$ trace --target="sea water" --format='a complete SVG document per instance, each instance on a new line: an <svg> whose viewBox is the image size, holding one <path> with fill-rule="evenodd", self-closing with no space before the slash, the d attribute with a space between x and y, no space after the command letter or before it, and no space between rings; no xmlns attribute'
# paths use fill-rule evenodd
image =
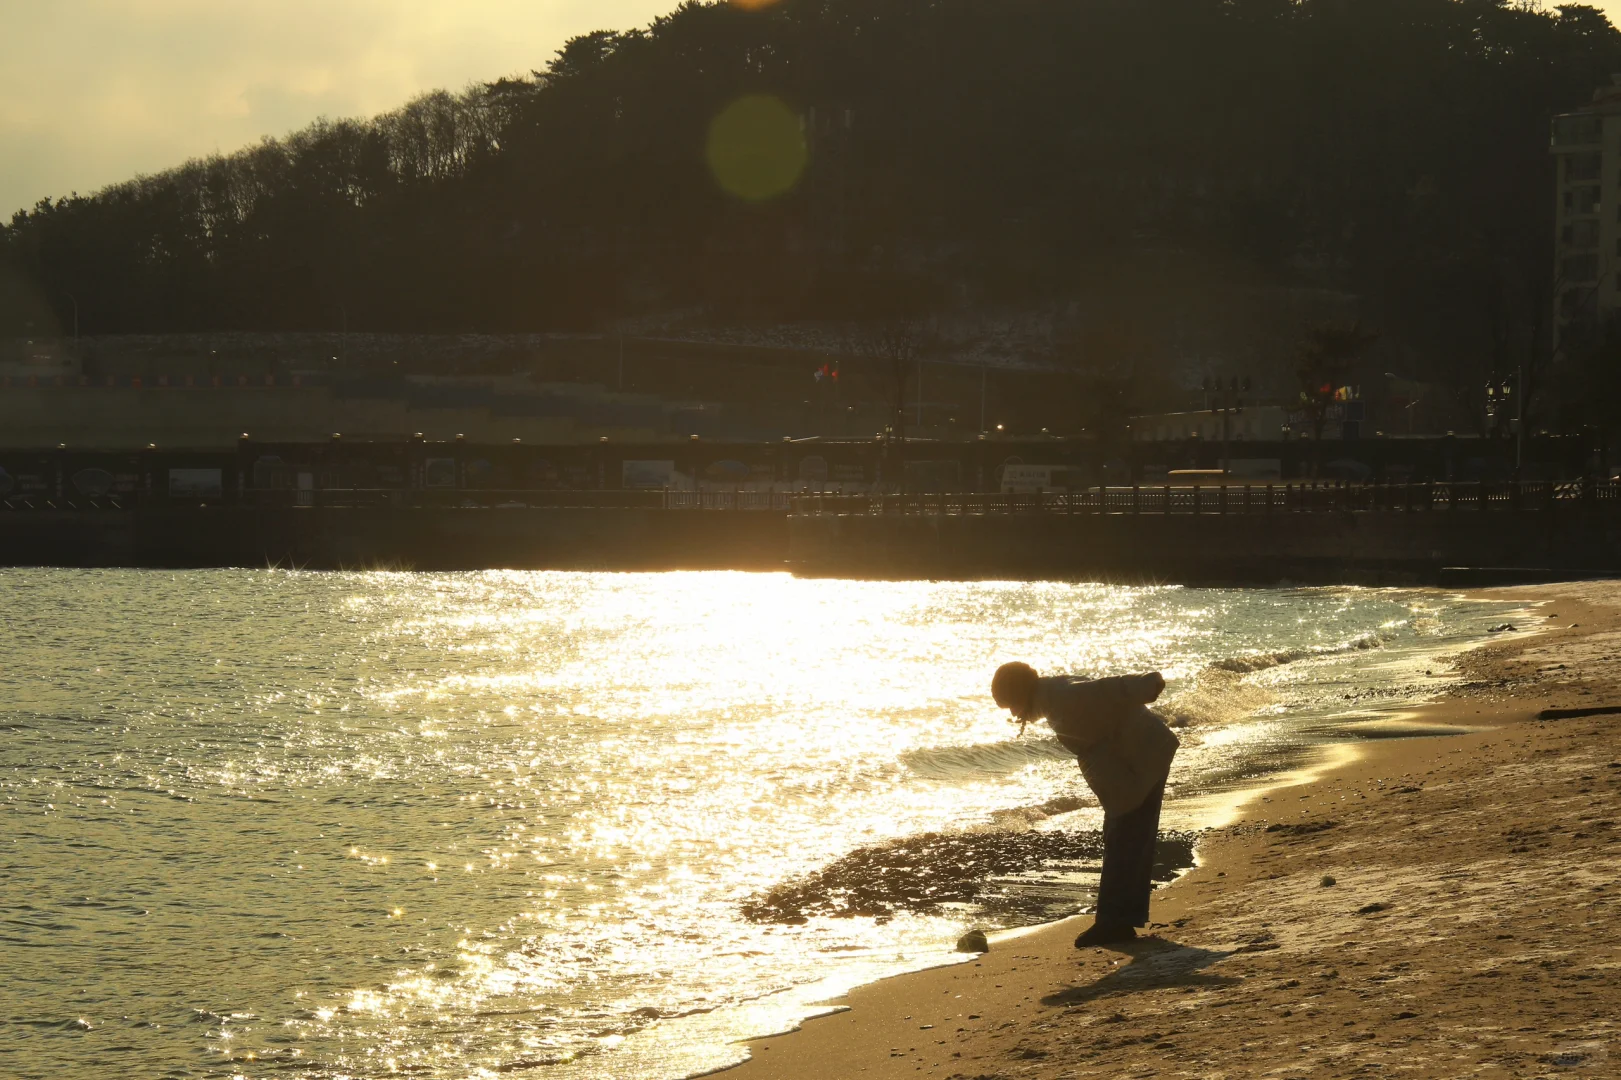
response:
<svg viewBox="0 0 1621 1080"><path fill-rule="evenodd" d="M1045 671L1102 675L1160 669L1171 684L1161 706L1182 737L1165 819L1189 827L1192 799L1285 766L1353 721L1416 702L1445 683L1445 655L1479 639L1506 609L1436 592L1347 589L1205 590L1064 583L875 583L743 574L449 574L8 570L0 575L0 1075L17 1078L495 1076L678 1078L740 1060L739 1038L785 1029L848 986L945 959L962 930L1061 915L1086 904L1096 864L1027 865L983 896L1039 895L1041 903L922 903L851 917L819 912L784 922L745 919L750 902L861 850L933 836L971 844L1025 831L1083 833L1101 820L1074 764L1041 724L1021 733L988 699L996 665L1020 658Z"/></svg>

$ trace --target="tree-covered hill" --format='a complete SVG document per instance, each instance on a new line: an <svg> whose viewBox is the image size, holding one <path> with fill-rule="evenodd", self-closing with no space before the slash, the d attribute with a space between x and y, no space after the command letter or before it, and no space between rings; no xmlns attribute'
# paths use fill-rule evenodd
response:
<svg viewBox="0 0 1621 1080"><path fill-rule="evenodd" d="M321 120L290 136L17 213L1 237L0 332L67 324L75 304L85 333L255 329L418 331L585 329L659 310L704 310L714 321L847 319L929 307L1072 308L1141 251L1186 252L1202 266L1240 267L1260 281L1352 292L1384 331L1446 363L1509 349L1537 331L1552 268L1548 116L1579 105L1621 65L1621 36L1596 9L1487 0L783 0L762 10L690 0L646 29L576 38L534 76L428 95L374 120ZM1134 317L1161 320L1151 279Z"/></svg>

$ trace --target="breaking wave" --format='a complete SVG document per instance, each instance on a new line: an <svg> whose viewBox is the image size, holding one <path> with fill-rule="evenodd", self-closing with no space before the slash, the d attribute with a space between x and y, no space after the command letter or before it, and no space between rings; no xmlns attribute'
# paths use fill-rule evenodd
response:
<svg viewBox="0 0 1621 1080"><path fill-rule="evenodd" d="M1257 651L1215 661L1205 669L1240 674L1248 674L1306 659L1382 648L1394 635L1394 630L1386 631L1381 630L1365 634L1346 642L1334 645L1306 647L1275 651Z"/></svg>
<svg viewBox="0 0 1621 1080"><path fill-rule="evenodd" d="M1267 685L1248 679L1249 675L1301 661L1380 649L1399 632L1398 626L1365 634L1339 644L1247 653L1214 661L1199 672L1189 687L1156 705L1156 709L1173 728L1222 725L1244 720L1280 703L1275 691Z"/></svg>
<svg viewBox="0 0 1621 1080"><path fill-rule="evenodd" d="M1016 772L1033 764L1055 760L1073 760L1073 755L1051 736L1032 728L1025 737L987 743L923 748L908 751L900 755L900 762L915 774L932 778L953 778L972 773L1006 774Z"/></svg>

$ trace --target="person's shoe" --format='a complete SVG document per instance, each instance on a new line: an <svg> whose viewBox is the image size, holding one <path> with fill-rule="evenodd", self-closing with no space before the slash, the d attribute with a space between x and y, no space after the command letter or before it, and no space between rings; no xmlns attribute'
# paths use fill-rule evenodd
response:
<svg viewBox="0 0 1621 1080"><path fill-rule="evenodd" d="M1133 940L1137 937L1135 930L1132 926L1122 923L1096 922L1076 937L1074 945L1078 949L1108 945Z"/></svg>

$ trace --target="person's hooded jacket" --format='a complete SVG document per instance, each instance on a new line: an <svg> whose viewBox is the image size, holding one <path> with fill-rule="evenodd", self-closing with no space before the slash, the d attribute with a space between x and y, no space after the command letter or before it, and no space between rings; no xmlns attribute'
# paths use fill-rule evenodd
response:
<svg viewBox="0 0 1621 1080"><path fill-rule="evenodd" d="M1083 776L1108 814L1126 814L1140 806L1154 787L1165 780L1180 740L1147 705L1158 698L1164 687L1164 678L1157 673L1092 680L1074 676L1040 677L1033 700L1036 714L1045 718L1061 743L1078 757Z"/></svg>

